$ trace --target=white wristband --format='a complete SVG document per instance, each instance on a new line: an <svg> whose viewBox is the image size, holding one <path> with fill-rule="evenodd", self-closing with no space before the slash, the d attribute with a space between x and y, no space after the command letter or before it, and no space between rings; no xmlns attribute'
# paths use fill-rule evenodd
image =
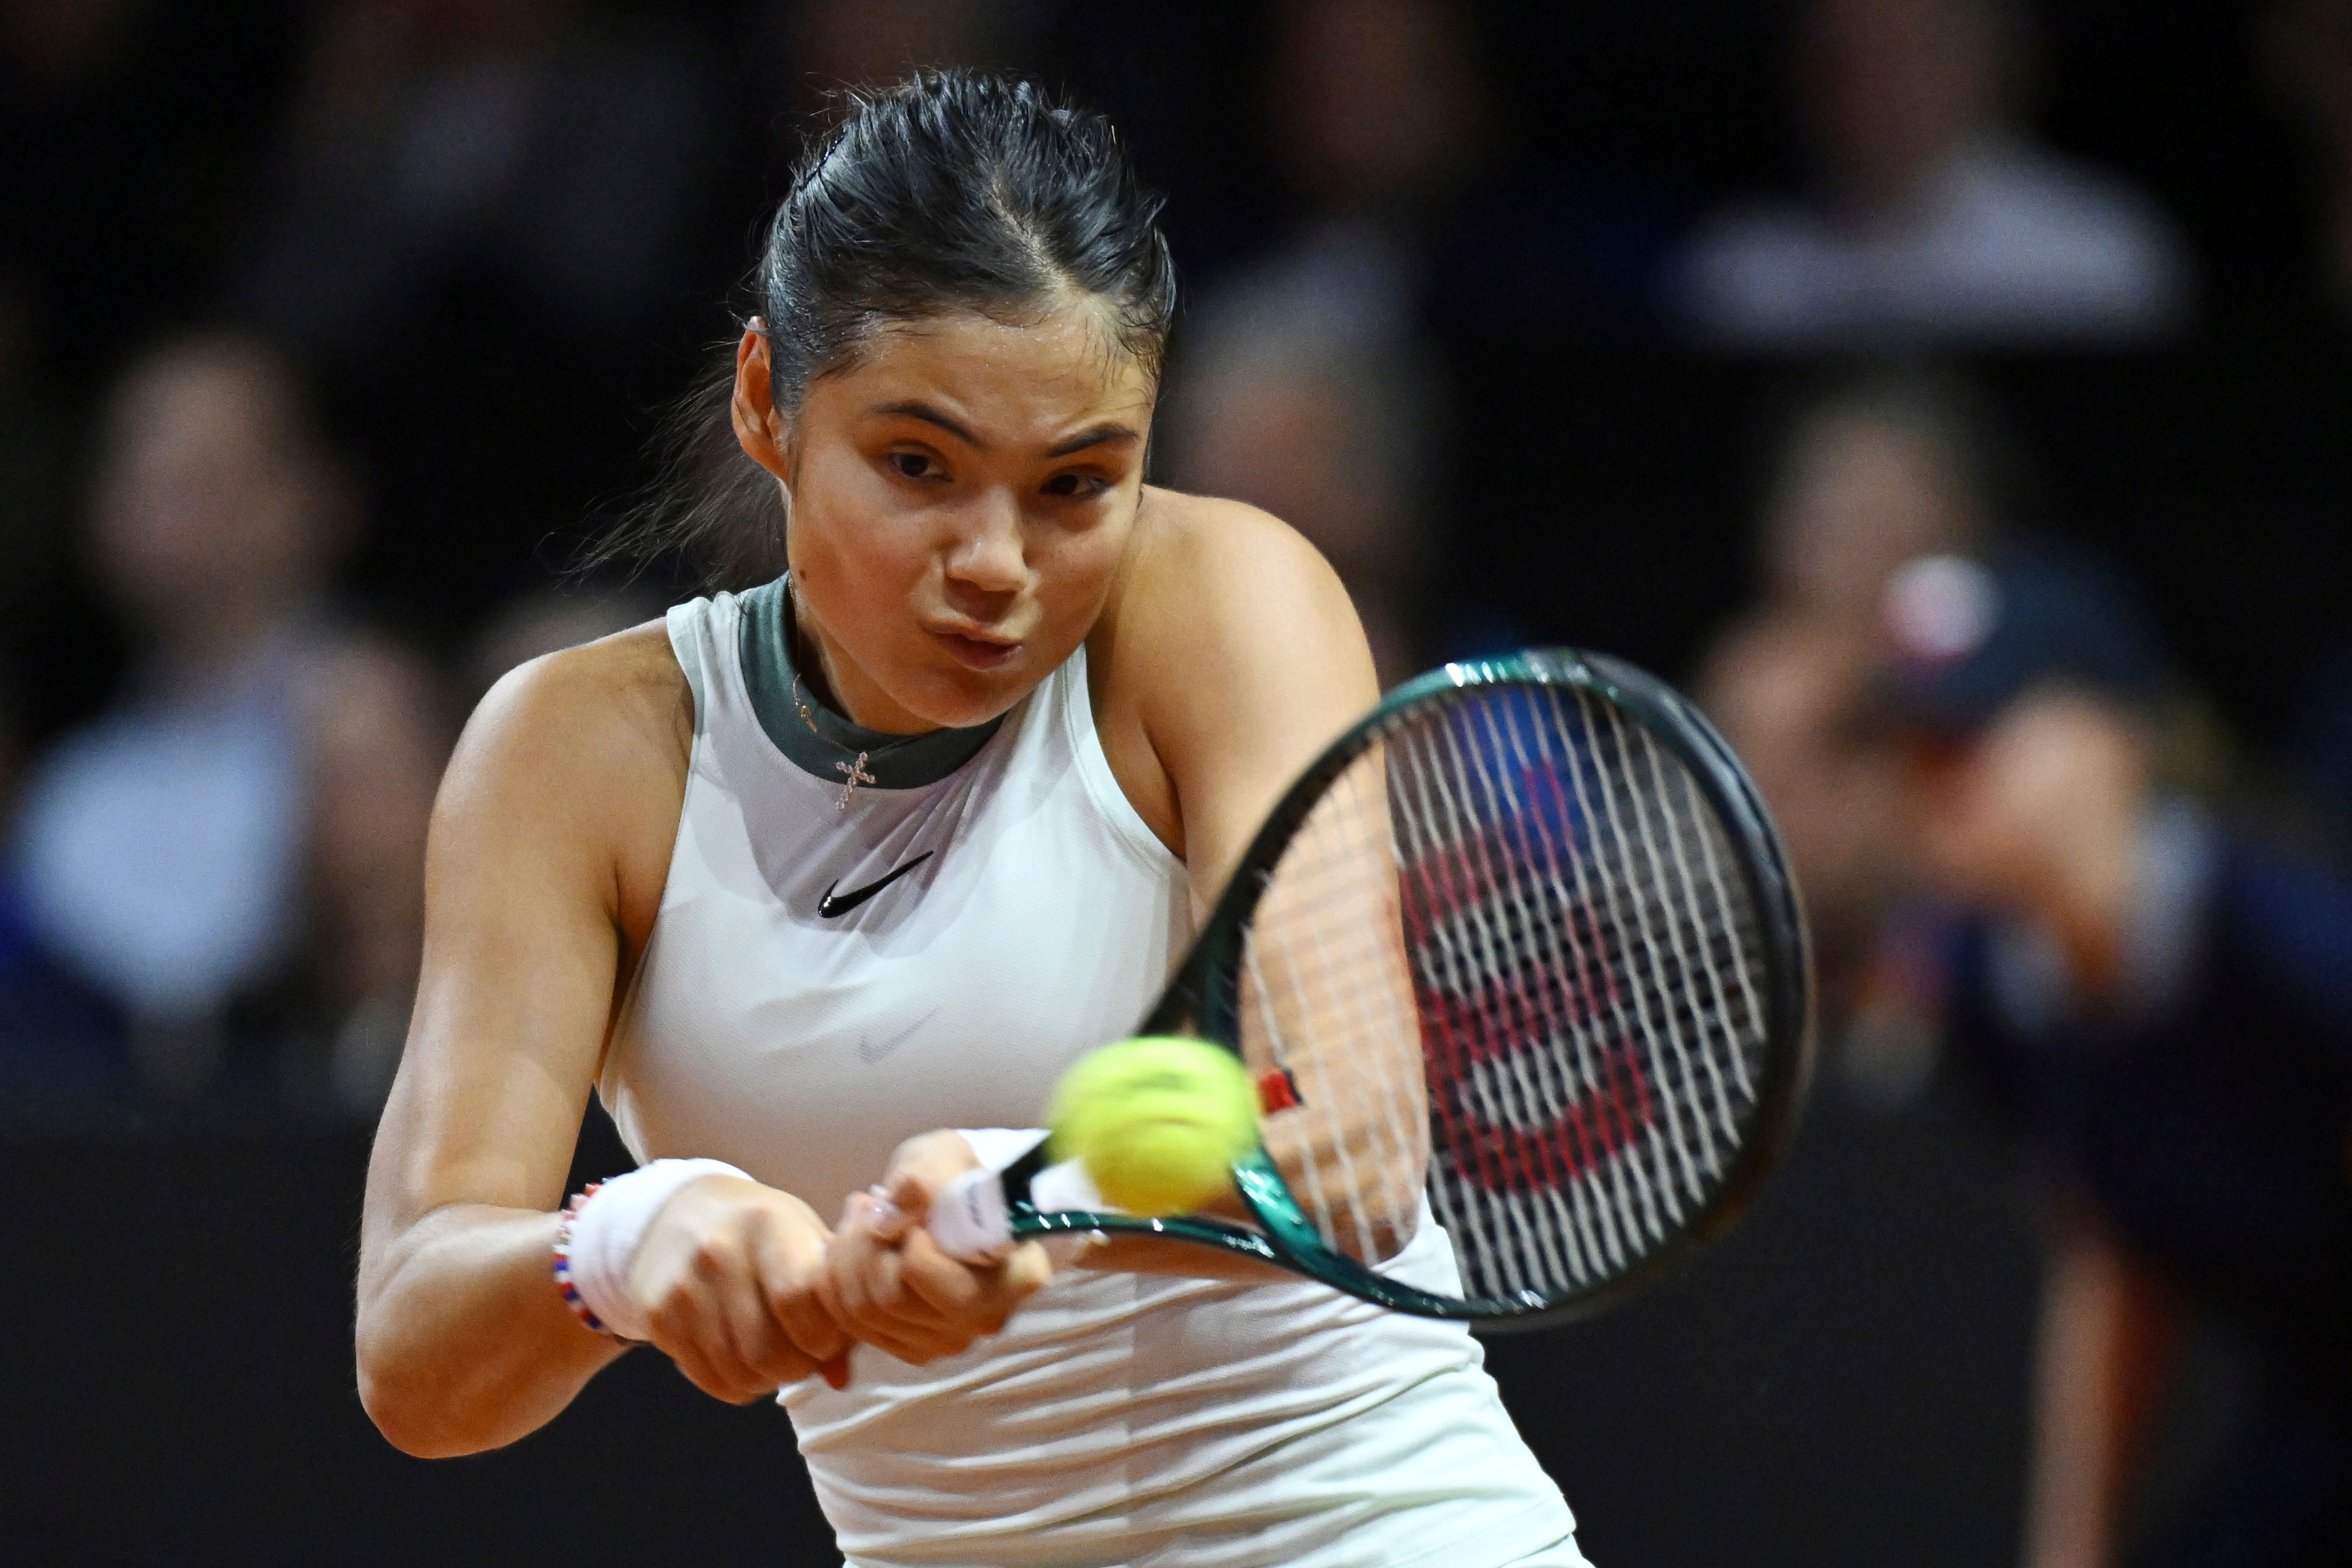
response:
<svg viewBox="0 0 2352 1568"><path fill-rule="evenodd" d="M628 1278L637 1247L660 1209L681 1187L706 1175L727 1175L751 1180L742 1170L716 1159L660 1159L605 1183L577 1208L570 1234L570 1278L582 1300L611 1333L625 1340L644 1341L650 1337L650 1328L628 1289Z"/></svg>

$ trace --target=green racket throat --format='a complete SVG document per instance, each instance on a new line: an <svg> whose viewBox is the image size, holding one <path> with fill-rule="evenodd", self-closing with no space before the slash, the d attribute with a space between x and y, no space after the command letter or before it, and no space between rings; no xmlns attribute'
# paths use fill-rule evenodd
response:
<svg viewBox="0 0 2352 1568"><path fill-rule="evenodd" d="M1027 1198L1028 1183L1044 1163L1042 1152L1034 1152L1003 1173L1011 1236L1014 1240L1077 1235L1151 1237L1208 1247L1293 1272L1390 1310L1426 1318L1491 1322L1545 1310L1549 1303L1533 1291L1520 1301L1448 1299L1395 1280L1324 1246L1317 1230L1294 1198L1263 1146L1233 1167L1234 1188L1262 1230L1206 1215L1150 1217L1118 1212L1041 1211Z"/></svg>

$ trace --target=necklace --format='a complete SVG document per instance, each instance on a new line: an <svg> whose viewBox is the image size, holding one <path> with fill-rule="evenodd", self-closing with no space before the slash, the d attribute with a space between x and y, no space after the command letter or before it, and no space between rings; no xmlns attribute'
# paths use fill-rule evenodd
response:
<svg viewBox="0 0 2352 1568"><path fill-rule="evenodd" d="M885 755L913 741L922 739L922 735L911 735L871 750L856 750L853 760L835 763L834 769L845 776L842 792L835 804L836 812L846 810L859 784L871 784L877 782L875 776L866 772L866 764L872 759ZM853 749L826 735L817 724L811 703L803 694L800 677L795 670L793 678L792 696L794 706L810 731L826 743L845 752Z"/></svg>

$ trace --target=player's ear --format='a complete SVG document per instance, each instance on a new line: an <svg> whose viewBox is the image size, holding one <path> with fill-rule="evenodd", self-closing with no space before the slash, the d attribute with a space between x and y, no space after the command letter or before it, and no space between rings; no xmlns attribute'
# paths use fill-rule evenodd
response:
<svg viewBox="0 0 2352 1568"><path fill-rule="evenodd" d="M780 479L789 479L787 423L772 403L770 353L762 321L755 317L747 323L737 349L735 384L731 403L732 426L744 454Z"/></svg>

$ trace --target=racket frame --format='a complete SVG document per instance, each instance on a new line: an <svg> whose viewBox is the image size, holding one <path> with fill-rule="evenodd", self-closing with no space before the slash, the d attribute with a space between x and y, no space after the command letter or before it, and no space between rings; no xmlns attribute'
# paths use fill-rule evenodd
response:
<svg viewBox="0 0 2352 1568"><path fill-rule="evenodd" d="M1040 1212L1029 1199L1028 1178L1043 1162L1043 1152L1003 1173L1015 1237L1094 1232L1159 1236L1216 1247L1312 1278L1390 1310L1429 1318L1468 1321L1484 1330L1534 1328L1590 1315L1643 1288L1737 1218L1794 1134L1813 1065L1813 979L1801 903L1769 812L1727 743L1696 708L1664 682L1623 660L1579 649L1544 648L1449 664L1398 687L1326 749L1287 790L1257 832L1170 985L1136 1033L1192 1035L1240 1055L1242 957L1253 917L1286 847L1337 777L1434 695L1499 685L1565 688L1591 694L1630 716L1681 762L1719 821L1759 918L1765 985L1763 1073L1748 1135L1702 1214L1626 1269L1564 1298L1529 1290L1507 1297L1450 1298L1413 1288L1325 1247L1262 1144L1234 1164L1234 1187L1260 1229L1202 1215L1160 1218L1075 1211Z"/></svg>

